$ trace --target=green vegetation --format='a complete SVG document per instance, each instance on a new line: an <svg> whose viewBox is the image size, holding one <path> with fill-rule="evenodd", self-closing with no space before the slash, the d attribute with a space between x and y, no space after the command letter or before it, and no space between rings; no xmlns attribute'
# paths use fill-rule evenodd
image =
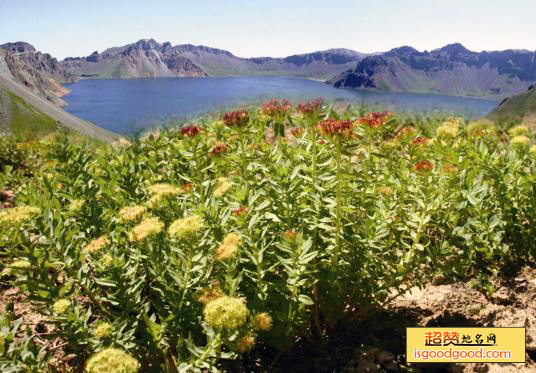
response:
<svg viewBox="0 0 536 373"><path fill-rule="evenodd" d="M533 121L536 116L536 89L533 85L527 92L513 96L507 99L493 111L488 115L490 119L503 122L518 123L524 120L531 120Z"/></svg>
<svg viewBox="0 0 536 373"><path fill-rule="evenodd" d="M58 124L56 121L34 108L19 97L10 92L6 92L11 102L10 129L13 134L18 135L32 134L39 137L58 130L61 130L63 126Z"/></svg>
<svg viewBox="0 0 536 373"><path fill-rule="evenodd" d="M535 158L532 132L524 126L505 132L485 120L468 123L459 118L402 118L390 113L367 113L361 110L338 113L316 101L292 108L287 102L271 101L261 108L228 113L222 118L109 145L68 142L63 136L50 137L34 146L10 145L11 153L0 155L4 171L8 162L20 163L32 158L32 174L16 192L16 207L0 209L0 247L3 287L18 287L26 296L27 306L44 317L48 332L42 334L38 355L34 344L9 336L17 333L14 321L1 330L0 370L36 370L45 365L52 372L66 368L54 356L55 345L76 357L65 364L85 371L136 372L217 371L223 362L254 360L268 349L284 352L302 340L320 341L344 326L362 323L396 297L415 286L422 287L439 277L445 281L463 279L491 293L491 276L515 274L522 265L534 263L536 231ZM3 318L13 319L9 306Z"/></svg>

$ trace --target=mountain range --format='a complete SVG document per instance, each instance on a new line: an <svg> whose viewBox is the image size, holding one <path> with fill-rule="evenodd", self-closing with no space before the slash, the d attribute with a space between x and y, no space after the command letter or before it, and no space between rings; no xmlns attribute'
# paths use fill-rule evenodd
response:
<svg viewBox="0 0 536 373"><path fill-rule="evenodd" d="M338 88L367 89L375 89L384 91L428 93L434 93L463 96L484 97L503 97L525 91L532 82L536 81L536 52L524 50L511 50L488 52L472 52L459 43L455 43L432 51L420 52L413 48L406 46L393 49L385 53L368 56L360 61L356 66L332 78L327 82Z"/></svg>
<svg viewBox="0 0 536 373"><path fill-rule="evenodd" d="M151 77L225 76L250 75L263 75L292 76L308 78L326 79L355 66L366 54L344 49L336 49L280 58L263 57L259 58L244 58L238 57L227 51L203 46L195 46L190 44L173 46L168 42L161 44L152 39L144 39L134 43L119 47L110 48L100 53L96 52L86 57L67 58L59 63L62 69L68 73L81 77L116 78Z"/></svg>
<svg viewBox="0 0 536 373"><path fill-rule="evenodd" d="M107 49L101 53L97 51L86 57L69 57L59 62L49 54L39 52L31 45L25 42L7 43L0 46L0 75L17 81L35 93L59 106L66 106L62 98L68 91L62 84L76 81L82 78L120 78L193 77L255 75L300 77L325 80L356 65L366 54L346 49L334 49L280 58L263 57L257 58L244 58L238 57L227 51L203 46L185 45L172 46L169 42L161 44L152 39L142 39L135 43Z"/></svg>
<svg viewBox="0 0 536 373"><path fill-rule="evenodd" d="M536 80L536 51L516 50L472 52L457 42L432 51L421 52L408 46L393 49L384 53L367 54L345 49L333 49L279 58L266 57L252 58L238 57L225 50L187 44L173 46L170 42L159 43L153 39L143 39L134 43L107 49L100 53L96 51L87 57L70 57L60 61L48 54L39 52L30 44L23 42L0 44L0 76L16 81L38 95L59 106L65 106L62 96L69 91L62 84L86 78L122 78L191 77L254 75L301 77L322 80L338 88L382 90L383 91L433 93L462 96L502 98L525 92Z"/></svg>

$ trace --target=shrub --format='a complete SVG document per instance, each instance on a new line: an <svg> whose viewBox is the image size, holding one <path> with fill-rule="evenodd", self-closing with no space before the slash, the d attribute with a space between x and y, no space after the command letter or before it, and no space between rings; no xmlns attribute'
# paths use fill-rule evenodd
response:
<svg viewBox="0 0 536 373"><path fill-rule="evenodd" d="M54 161L54 167L43 166L44 177L34 178L17 196L18 209L7 209L1 216L24 216L17 225L7 224L0 234L6 263L24 263L9 270L12 281L43 307L69 351L89 357L88 370L110 361L106 356L122 355L130 367L191 371L213 369L219 358L234 358L255 348L257 341L285 351L299 338L315 339L345 322L361 319L414 286L425 286L435 275L447 279L475 277L486 287L490 276L514 271L519 266L534 259L535 222L534 155L507 141L499 142L488 122L473 122L466 128L463 119L427 120L434 129L425 132L390 113L338 114L314 104L295 114L286 113L301 136L268 141L264 115L257 110L230 112L223 123L205 124L202 131L166 132L119 147L69 143L57 139L46 146L45 161ZM439 136L431 137L438 126Z"/></svg>

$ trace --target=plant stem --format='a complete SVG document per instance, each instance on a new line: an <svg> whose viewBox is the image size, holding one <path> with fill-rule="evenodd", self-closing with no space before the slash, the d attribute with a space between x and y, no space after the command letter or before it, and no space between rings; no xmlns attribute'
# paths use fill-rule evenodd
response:
<svg viewBox="0 0 536 373"><path fill-rule="evenodd" d="M314 123L312 120L309 124L309 128L312 132L312 145L311 149L312 155L312 168L311 172L312 184L312 191L314 198L314 202L313 207L316 209L317 206L319 206L318 199L319 201L319 194L316 187L317 179L317 134L314 127ZM315 221L313 235L313 246L316 247L318 236L318 223L320 212L316 211L314 219Z"/></svg>
<svg viewBox="0 0 536 373"><path fill-rule="evenodd" d="M336 248L334 258L334 265L336 266L338 263L338 259L341 249L340 245L341 231L341 207L342 203L341 188L341 145L340 140L337 136L336 141Z"/></svg>
<svg viewBox="0 0 536 373"><path fill-rule="evenodd" d="M244 130L241 128L239 131L240 140L241 146L241 156L242 170L241 170L246 186L246 195L250 194L249 193L248 168L247 160L246 155L246 143L244 134Z"/></svg>

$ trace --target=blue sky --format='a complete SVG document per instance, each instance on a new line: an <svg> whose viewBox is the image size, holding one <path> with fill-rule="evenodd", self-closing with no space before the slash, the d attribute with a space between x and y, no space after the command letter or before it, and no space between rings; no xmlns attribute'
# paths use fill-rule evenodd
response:
<svg viewBox="0 0 536 373"><path fill-rule="evenodd" d="M0 43L12 41L28 41L38 49L61 59L68 56L85 56L96 50L101 51L107 47L124 45L144 38L153 38L160 42L169 41L174 45L187 43L206 45L228 50L237 56L283 56L326 49L343 47L365 52L383 51L403 45L410 45L420 50L429 50L454 42L460 42L471 50L536 49L536 0L268 0L142 0L0 0Z"/></svg>

